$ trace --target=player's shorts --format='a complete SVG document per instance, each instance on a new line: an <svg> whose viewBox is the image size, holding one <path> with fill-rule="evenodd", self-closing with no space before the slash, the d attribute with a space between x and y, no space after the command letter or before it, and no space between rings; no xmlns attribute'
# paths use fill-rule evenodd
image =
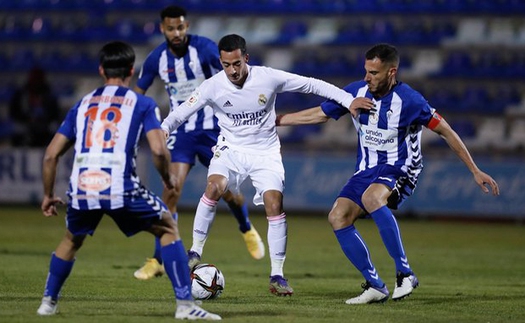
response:
<svg viewBox="0 0 525 323"><path fill-rule="evenodd" d="M125 197L124 207L116 209L109 209L109 202L107 209L102 202L102 209L82 210L74 209L69 202L66 217L66 225L69 231L74 235L78 235L93 234L104 214L106 214L112 218L122 232L128 237L150 228L152 224L161 218L163 213L169 212L167 207L160 198L145 188L140 188L137 195L129 196Z"/></svg>
<svg viewBox="0 0 525 323"><path fill-rule="evenodd" d="M408 197L412 195L416 187L417 181L417 174L410 179L408 176L403 176L398 179L395 186L392 191L391 195L389 197L387 202L387 206L391 209L397 210Z"/></svg>
<svg viewBox="0 0 525 323"><path fill-rule="evenodd" d="M171 155L171 163L185 163L193 166L197 157L200 163L206 167L208 167L211 159L213 155L212 148L216 145L219 132L215 130L198 130L186 132L178 131L170 135L167 141L167 145Z"/></svg>
<svg viewBox="0 0 525 323"><path fill-rule="evenodd" d="M352 176L341 190L338 196L350 199L358 205L365 211L365 208L361 199L364 192L372 183L376 183L383 184L391 189L392 193L388 201L387 207L394 209L397 209L401 204L412 192L412 190L408 191L403 189L407 184L402 182L402 180L406 180L406 173L399 168L391 165L378 165L378 166L361 171L356 173Z"/></svg>
<svg viewBox="0 0 525 323"><path fill-rule="evenodd" d="M276 190L282 193L284 189L285 172L280 153L274 153L266 155L258 155L237 151L230 148L226 144L222 144L215 147L214 155L208 170L208 175L217 174L224 176L228 179L227 188L235 194L240 193L240 188L245 179L249 176L256 191L253 200L254 205L263 205L263 194L269 190Z"/></svg>

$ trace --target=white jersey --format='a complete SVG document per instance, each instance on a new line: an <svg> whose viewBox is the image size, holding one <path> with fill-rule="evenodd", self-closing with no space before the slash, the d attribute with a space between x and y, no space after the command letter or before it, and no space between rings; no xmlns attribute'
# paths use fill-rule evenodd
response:
<svg viewBox="0 0 525 323"><path fill-rule="evenodd" d="M206 80L193 92L191 96L176 109L172 111L162 123L162 129L170 133L196 112L208 105L212 107L217 118L221 134L220 140L227 142L229 147L238 150L256 154L266 154L280 151L280 142L277 134L275 120L276 122L275 104L277 93L288 92L298 92L315 94L335 101L345 107L349 107L354 97L350 94L335 86L323 81L261 66L248 66L248 76L242 87L234 85L223 71Z"/></svg>

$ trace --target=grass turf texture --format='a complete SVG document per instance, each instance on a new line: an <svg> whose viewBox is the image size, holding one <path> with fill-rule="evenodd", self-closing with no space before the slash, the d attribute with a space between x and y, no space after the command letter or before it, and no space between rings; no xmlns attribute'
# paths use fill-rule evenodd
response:
<svg viewBox="0 0 525 323"><path fill-rule="evenodd" d="M344 300L360 293L361 276L344 257L324 215L303 217L292 213L288 217L288 250L285 273L295 291L293 297L279 298L268 293L269 257L257 261L250 258L232 215L223 212L217 215L202 261L214 263L223 271L226 281L225 291L219 299L204 302L203 307L221 315L226 322L360 322L525 322L525 228L520 225L399 220L409 259L422 285L407 299L397 302L390 300L384 304L353 306L344 304ZM172 289L166 276L147 281L138 281L131 276L153 250L153 237L145 232L127 239L109 218L104 218L94 236L87 239L79 253L73 271L63 289L59 308L61 313L53 317L39 318L35 313L41 299L51 253L64 233L63 207L60 216L50 219L44 218L37 207L2 207L0 213L0 322L164 322L172 322L175 308ZM372 220L359 220L357 226L369 246L372 260L392 293L395 280L394 266L383 245ZM190 247L193 213L182 213L179 222L185 246ZM265 241L267 226L264 215L252 214L252 221Z"/></svg>

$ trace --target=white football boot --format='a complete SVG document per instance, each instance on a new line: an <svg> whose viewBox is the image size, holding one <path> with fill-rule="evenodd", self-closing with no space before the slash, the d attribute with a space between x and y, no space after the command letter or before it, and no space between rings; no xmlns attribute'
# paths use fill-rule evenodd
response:
<svg viewBox="0 0 525 323"><path fill-rule="evenodd" d="M388 300L389 292L386 285L381 288L373 287L368 281L364 283L363 282L362 287L365 290L359 296L346 300L345 303L350 305L361 304L382 303Z"/></svg>

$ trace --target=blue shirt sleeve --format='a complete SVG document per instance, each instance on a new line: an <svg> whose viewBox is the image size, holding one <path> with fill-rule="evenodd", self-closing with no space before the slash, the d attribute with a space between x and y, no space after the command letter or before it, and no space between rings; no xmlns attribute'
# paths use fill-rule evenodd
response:
<svg viewBox="0 0 525 323"><path fill-rule="evenodd" d="M426 99L418 92L414 91L411 102L417 112L414 119L412 123L425 126L428 124L434 113L435 109L431 107Z"/></svg>
<svg viewBox="0 0 525 323"><path fill-rule="evenodd" d="M321 103L321 108L326 115L333 119L338 120L342 116L350 113L349 109L340 105L340 104L332 100L328 100ZM342 89L351 94L356 98L358 88L362 85L362 80L358 82L354 82L347 85Z"/></svg>
<svg viewBox="0 0 525 323"><path fill-rule="evenodd" d="M144 134L151 130L161 129L160 110L154 100L148 97L142 96L141 102L145 107L145 111L143 120L144 130Z"/></svg>
<svg viewBox="0 0 525 323"><path fill-rule="evenodd" d="M206 47L208 47L208 51L206 52L210 53L210 59L209 57L210 64L212 67L218 70L222 70L222 65L220 61L220 56L218 48L216 44L212 42Z"/></svg>
<svg viewBox="0 0 525 323"><path fill-rule="evenodd" d="M157 56L157 50L154 50L148 55L143 64L140 76L137 81L136 86L140 88L145 91L151 86L155 78L158 74L158 66L159 60Z"/></svg>
<svg viewBox="0 0 525 323"><path fill-rule="evenodd" d="M218 48L217 44L210 39L200 36L195 35L191 35L190 41L199 49L199 58L206 78L209 78L218 72L222 70L222 65L220 61L220 57Z"/></svg>
<svg viewBox="0 0 525 323"><path fill-rule="evenodd" d="M73 108L69 110L64 120L57 131L57 133L60 133L67 137L70 141L75 141L76 137L76 121L80 100Z"/></svg>

